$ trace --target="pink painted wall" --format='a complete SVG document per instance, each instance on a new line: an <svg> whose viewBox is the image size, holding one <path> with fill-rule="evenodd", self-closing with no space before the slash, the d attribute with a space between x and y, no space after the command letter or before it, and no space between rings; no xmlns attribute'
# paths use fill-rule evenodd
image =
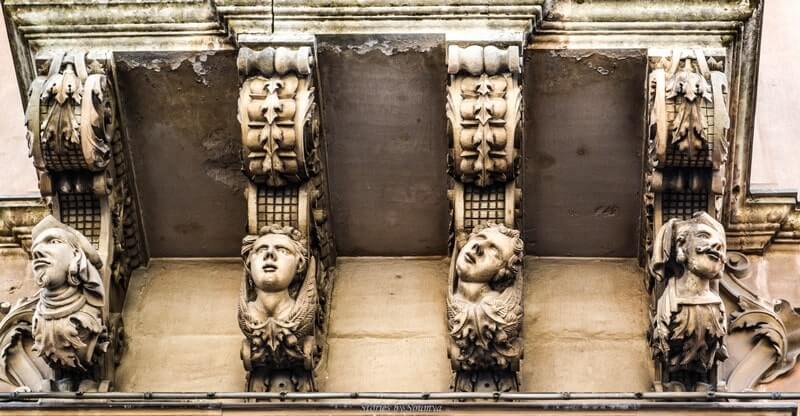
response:
<svg viewBox="0 0 800 416"><path fill-rule="evenodd" d="M800 109L800 79L797 75L796 65L800 60L800 27L797 23L800 19L800 3L796 0L766 0L759 72L756 120L751 178L751 191L775 189L799 191L800 187L800 145L800 118L797 113Z"/></svg>
<svg viewBox="0 0 800 416"><path fill-rule="evenodd" d="M28 152L26 137L26 129L24 125L24 115L5 25L5 20L0 17L0 102L2 106L0 113L0 196L9 196L38 194L38 189L36 175L31 159L27 158Z"/></svg>

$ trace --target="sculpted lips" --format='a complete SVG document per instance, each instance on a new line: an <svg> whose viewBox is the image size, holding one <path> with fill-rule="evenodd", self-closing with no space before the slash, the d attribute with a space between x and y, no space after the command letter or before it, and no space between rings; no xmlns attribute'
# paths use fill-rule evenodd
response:
<svg viewBox="0 0 800 416"><path fill-rule="evenodd" d="M705 254L710 257L716 261L719 261L722 257L722 253L719 251L711 247L706 247L704 248L700 248L699 247L698 252L702 254Z"/></svg>
<svg viewBox="0 0 800 416"><path fill-rule="evenodd" d="M277 270L277 266L275 264L269 263L265 263L263 267L262 268L263 271L268 272L273 272Z"/></svg>
<svg viewBox="0 0 800 416"><path fill-rule="evenodd" d="M35 271L36 271L46 266L52 265L49 261L44 258L37 258L32 261L32 266Z"/></svg>
<svg viewBox="0 0 800 416"><path fill-rule="evenodd" d="M475 259L474 255L469 252L468 251L465 255L466 261L471 264L475 264Z"/></svg>

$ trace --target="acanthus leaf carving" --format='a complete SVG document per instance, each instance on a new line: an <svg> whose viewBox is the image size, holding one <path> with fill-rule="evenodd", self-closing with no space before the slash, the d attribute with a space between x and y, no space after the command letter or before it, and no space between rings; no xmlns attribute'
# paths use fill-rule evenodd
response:
<svg viewBox="0 0 800 416"><path fill-rule="evenodd" d="M126 143L119 127L110 53L96 52L54 52L36 57L41 64L38 76L32 81L26 117L30 150L39 173L39 188L52 207L52 214L33 229L32 257L34 274L42 287L31 319L30 350L37 353L54 376L50 383L25 386L31 389L54 389L64 391L103 391L109 389L117 362L112 357L118 357L123 341L115 338L122 335L121 322L109 324L109 317L118 315L131 271L141 263L144 257L132 180L128 167ZM47 259L53 247L72 246L77 257L70 259ZM37 242L37 232L54 242L45 246ZM61 271L40 274L41 270L54 269ZM15 365L7 359L5 365Z"/></svg>
<svg viewBox="0 0 800 416"><path fill-rule="evenodd" d="M448 353L455 376L453 387L454 391L516 391L520 388L517 373L522 355L522 344L521 333L523 313L522 296L522 275L523 245L517 230L510 229L501 224L486 224L475 229L463 248L453 255L448 279L447 312L450 345ZM487 261L488 257L497 255L493 250L497 250L502 261L497 262Z"/></svg>
<svg viewBox="0 0 800 416"><path fill-rule="evenodd" d="M451 45L448 51L450 79L448 91L446 112L453 143L454 172L462 183L472 183L482 187L498 183L504 183L515 176L514 168L516 159L515 142L521 117L520 68L519 48L512 46L503 51L493 46L482 47L474 45L466 48Z"/></svg>
<svg viewBox="0 0 800 416"><path fill-rule="evenodd" d="M259 51L241 47L237 63L242 80L239 104L239 118L242 128L244 170L250 181L248 188L248 235L243 241L243 258L246 270L239 305L239 325L245 337L241 358L247 371L247 391L316 391L314 372L325 350L326 317L335 261L335 250L328 220L327 188L320 141L319 114L312 70L313 58L311 47L302 46L297 48L269 47ZM283 277L281 287L264 284L266 275ZM288 249L275 251L274 240L287 240L281 246ZM256 263L267 263L266 268L249 266ZM285 259L296 266L286 266Z"/></svg>
<svg viewBox="0 0 800 416"><path fill-rule="evenodd" d="M310 175L311 130L310 121L315 108L313 79L308 68L312 62L310 47L302 47L296 50L285 48L267 48L259 53L242 47L239 60L240 72L249 76L243 81L239 102L239 116L242 130L246 174L255 182L264 182L269 186L278 187L307 180Z"/></svg>

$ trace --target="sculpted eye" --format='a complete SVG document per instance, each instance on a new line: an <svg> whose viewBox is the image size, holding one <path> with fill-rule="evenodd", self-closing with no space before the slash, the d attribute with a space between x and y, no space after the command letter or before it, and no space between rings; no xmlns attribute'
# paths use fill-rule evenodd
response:
<svg viewBox="0 0 800 416"><path fill-rule="evenodd" d="M697 235L697 237L702 238L710 238L710 234L706 232L699 232Z"/></svg>
<svg viewBox="0 0 800 416"><path fill-rule="evenodd" d="M277 247L277 251L281 253L282 254L288 254L289 252L289 250L285 247L279 247L281 246Z"/></svg>
<svg viewBox="0 0 800 416"><path fill-rule="evenodd" d="M54 238L49 241L50 244L62 244L63 242L62 240L57 238Z"/></svg>

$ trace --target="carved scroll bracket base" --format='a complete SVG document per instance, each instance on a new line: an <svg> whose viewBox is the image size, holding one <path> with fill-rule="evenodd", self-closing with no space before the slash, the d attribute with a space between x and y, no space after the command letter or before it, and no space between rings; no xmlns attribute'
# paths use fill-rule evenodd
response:
<svg viewBox="0 0 800 416"><path fill-rule="evenodd" d="M252 392L312 392L316 391L312 370L300 369L270 370L262 367L258 367L248 374L247 385L247 391Z"/></svg>
<svg viewBox="0 0 800 416"><path fill-rule="evenodd" d="M515 371L499 371L493 370L491 371L459 371L454 374L453 384L450 389L455 392L512 392L519 391L519 381Z"/></svg>

